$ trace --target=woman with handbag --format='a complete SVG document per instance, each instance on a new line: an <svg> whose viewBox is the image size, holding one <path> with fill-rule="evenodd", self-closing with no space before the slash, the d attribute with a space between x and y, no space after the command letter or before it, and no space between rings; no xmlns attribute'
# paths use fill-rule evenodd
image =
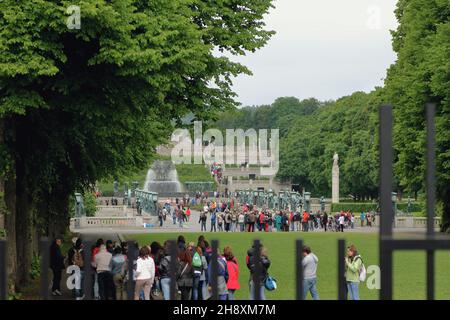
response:
<svg viewBox="0 0 450 320"><path fill-rule="evenodd" d="M179 263L179 270L181 270L177 281L178 288L181 293L181 300L191 300L191 293L193 285L194 270L192 266L192 257L188 250L180 251L178 255Z"/></svg>

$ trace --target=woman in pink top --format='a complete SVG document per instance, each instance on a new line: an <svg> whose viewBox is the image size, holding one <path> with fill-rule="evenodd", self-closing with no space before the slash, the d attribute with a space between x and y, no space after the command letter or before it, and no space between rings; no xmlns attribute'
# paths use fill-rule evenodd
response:
<svg viewBox="0 0 450 320"><path fill-rule="evenodd" d="M224 248L224 256L227 262L227 266L229 277L227 282L228 296L228 300L234 300L234 294L236 290L240 289L239 278L239 269L237 260L234 256L232 252L232 250L230 246L228 246Z"/></svg>

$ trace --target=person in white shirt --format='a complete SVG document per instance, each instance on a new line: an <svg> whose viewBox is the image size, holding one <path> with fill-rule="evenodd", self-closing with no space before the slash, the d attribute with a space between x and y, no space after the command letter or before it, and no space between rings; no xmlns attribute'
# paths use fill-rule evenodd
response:
<svg viewBox="0 0 450 320"><path fill-rule="evenodd" d="M341 232L343 232L344 229L345 219L344 215L341 215L339 218L339 227Z"/></svg>
<svg viewBox="0 0 450 320"><path fill-rule="evenodd" d="M139 300L141 289L144 293L145 300L150 300L150 292L154 281L155 275L155 266L153 258L151 256L151 252L149 247L145 246L140 249L135 273L136 277L135 294L135 300Z"/></svg>

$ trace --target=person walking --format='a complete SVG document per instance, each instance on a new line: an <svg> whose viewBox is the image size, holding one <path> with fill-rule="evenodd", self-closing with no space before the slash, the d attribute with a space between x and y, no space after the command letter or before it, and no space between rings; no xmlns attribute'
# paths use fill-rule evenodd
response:
<svg viewBox="0 0 450 320"><path fill-rule="evenodd" d="M63 255L61 251L62 240L60 238L56 238L52 243L50 247L50 267L52 271L53 275L52 288L52 296L62 296L60 285L61 280L62 272L65 268L64 261L65 257Z"/></svg>
<svg viewBox="0 0 450 320"><path fill-rule="evenodd" d="M260 290L260 299L265 301L265 289L264 282L268 274L268 270L271 264L271 262L268 257L267 251L261 244L260 251L260 259L259 263L260 265L261 275L259 280ZM247 255L246 261L247 263L247 267L250 272L249 287L249 295L250 300L255 300L254 292L255 290L255 285L253 280L253 276L255 272L255 267L257 262L255 260L255 249L253 245L252 248L248 250Z"/></svg>
<svg viewBox="0 0 450 320"><path fill-rule="evenodd" d="M193 285L194 270L192 266L192 257L190 253L186 250L187 251L181 251L178 253L179 265L178 264L179 275L177 281L178 288L181 292L181 300L191 300L191 293Z"/></svg>
<svg viewBox="0 0 450 320"><path fill-rule="evenodd" d="M224 248L224 253L223 255L225 259L227 264L227 268L229 276L227 283L227 285L228 295L227 300L234 300L234 295L236 290L240 289L239 278L239 268L238 263L236 258L233 254L232 249L230 246L228 246Z"/></svg>
<svg viewBox="0 0 450 320"><path fill-rule="evenodd" d="M319 296L317 290L317 275L316 275L318 263L318 259L316 255L312 253L310 247L306 246L303 246L302 250L303 260L302 258L303 274L303 300L305 300L308 292L310 292L313 300L319 300Z"/></svg>
<svg viewBox="0 0 450 320"><path fill-rule="evenodd" d="M355 246L349 246L347 251L347 255L345 259L345 275L347 286L347 291L350 296L350 300L360 300L359 291L360 276L360 272L363 262L361 256L359 255Z"/></svg>
<svg viewBox="0 0 450 320"><path fill-rule="evenodd" d="M94 266L95 266L98 278L99 294L101 300L110 300L113 294L112 291L113 282L111 272L111 266L112 254L107 251L106 246L102 244L100 247L99 252L95 255L94 262Z"/></svg>
<svg viewBox="0 0 450 320"><path fill-rule="evenodd" d="M148 246L143 246L139 251L139 256L136 262L136 270L135 272L136 276L136 280L134 296L134 300L139 300L142 289L144 293L144 300L150 300L150 292L153 285L154 280L155 276L155 266L153 258L151 256L151 252Z"/></svg>
<svg viewBox="0 0 450 320"><path fill-rule="evenodd" d="M116 300L126 300L127 298L125 287L125 280L126 276L127 264L126 266L127 258L125 248L119 247L114 248L114 254L111 261L111 271L114 285L115 289L115 296Z"/></svg>

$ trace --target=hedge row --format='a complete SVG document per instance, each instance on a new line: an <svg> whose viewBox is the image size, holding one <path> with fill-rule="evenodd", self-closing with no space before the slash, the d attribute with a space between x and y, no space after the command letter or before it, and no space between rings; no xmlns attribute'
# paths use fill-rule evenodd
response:
<svg viewBox="0 0 450 320"><path fill-rule="evenodd" d="M377 209L378 203L334 203L331 208L332 212L346 211L349 210L353 212L359 212L363 211L365 212ZM410 212L421 212L425 210L424 203L417 202L411 203ZM408 204L403 202L397 204L397 210L400 210L406 212L408 211Z"/></svg>

